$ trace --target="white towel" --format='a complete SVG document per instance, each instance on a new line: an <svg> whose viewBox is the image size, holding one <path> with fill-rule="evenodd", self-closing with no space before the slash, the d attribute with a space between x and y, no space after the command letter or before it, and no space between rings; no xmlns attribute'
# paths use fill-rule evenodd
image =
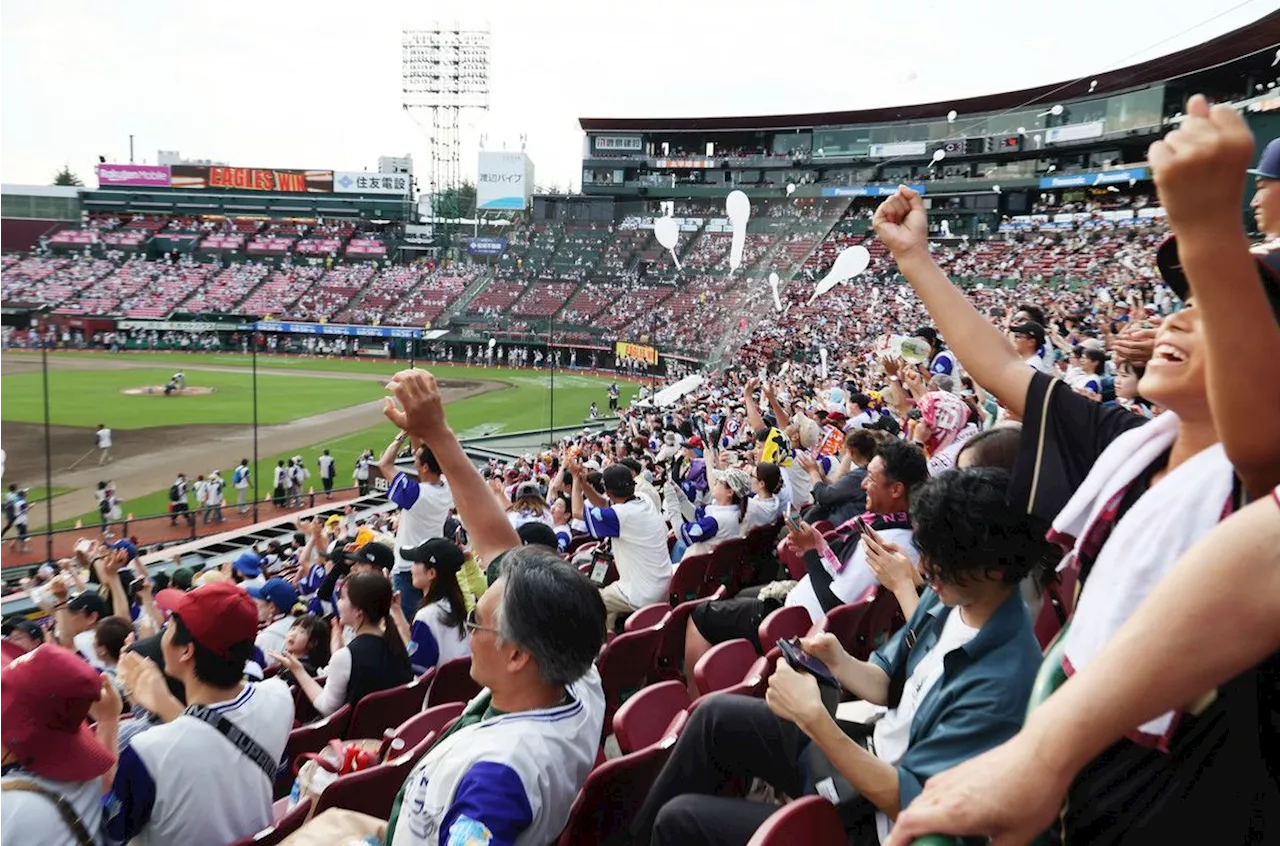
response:
<svg viewBox="0 0 1280 846"><path fill-rule="evenodd" d="M1105 646L1186 550L1223 518L1232 494L1233 470L1220 443L1208 447L1174 469L1142 495L1117 524L1101 548L1074 613L1064 650L1067 673L1078 672ZM1098 515L1146 468L1173 444L1180 423L1174 414L1166 412L1150 423L1122 434L1102 453L1083 484L1053 522L1054 532L1074 538L1075 548L1065 561L1074 558ZM1168 712L1140 727L1130 739L1164 748L1177 723L1175 712Z"/></svg>

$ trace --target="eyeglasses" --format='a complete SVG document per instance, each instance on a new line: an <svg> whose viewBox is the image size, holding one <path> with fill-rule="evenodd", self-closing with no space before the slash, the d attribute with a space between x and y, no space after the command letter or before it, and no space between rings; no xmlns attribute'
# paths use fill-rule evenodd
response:
<svg viewBox="0 0 1280 846"><path fill-rule="evenodd" d="M470 634L479 631L487 631L498 635L498 629L478 624L477 619L477 611L474 607L468 614L464 622L464 626Z"/></svg>

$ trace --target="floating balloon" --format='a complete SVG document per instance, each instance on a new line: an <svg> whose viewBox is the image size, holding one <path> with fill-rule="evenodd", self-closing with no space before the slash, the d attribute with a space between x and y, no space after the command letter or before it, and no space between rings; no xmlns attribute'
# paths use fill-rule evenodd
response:
<svg viewBox="0 0 1280 846"><path fill-rule="evenodd" d="M1097 86L1097 80L1095 79L1090 82L1089 88L1089 92L1093 92Z"/></svg>
<svg viewBox="0 0 1280 846"><path fill-rule="evenodd" d="M771 272L768 278L768 282L771 288L776 311L781 312L783 307L780 299L779 288L780 281L777 272Z"/></svg>
<svg viewBox="0 0 1280 846"><path fill-rule="evenodd" d="M1033 137L1034 143L1038 146L1041 144L1042 136L1036 133Z"/></svg>
<svg viewBox="0 0 1280 846"><path fill-rule="evenodd" d="M1058 116L1062 115L1064 111L1064 107L1060 104L1056 104L1049 110L1051 115Z"/></svg>
<svg viewBox="0 0 1280 846"><path fill-rule="evenodd" d="M1276 54L1271 66L1274 67L1278 64L1280 64L1280 50L1277 50Z"/></svg>
<svg viewBox="0 0 1280 846"><path fill-rule="evenodd" d="M1119 190L1116 186L1112 185L1107 187L1107 191L1110 192L1117 193L1120 191Z"/></svg>
<svg viewBox="0 0 1280 846"><path fill-rule="evenodd" d="M1134 187L1136 184L1137 180L1134 178L1130 178L1128 182L1128 183L1130 187Z"/></svg>
<svg viewBox="0 0 1280 846"><path fill-rule="evenodd" d="M681 269L681 265L675 251L679 236L679 226L673 217L663 217L654 221L654 231L655 237L661 245L670 252L677 269Z"/></svg>
<svg viewBox="0 0 1280 846"><path fill-rule="evenodd" d="M1025 135L1026 133L1026 128L1023 126L1019 126L1017 129L1017 133L1020 135Z"/></svg>
<svg viewBox="0 0 1280 846"><path fill-rule="evenodd" d="M789 196L794 193L796 189L796 185L793 183L788 183L786 186L786 195Z"/></svg>
<svg viewBox="0 0 1280 846"><path fill-rule="evenodd" d="M950 110L947 115L947 119L948 123L954 123L957 117L957 112L954 110Z"/></svg>
<svg viewBox="0 0 1280 846"><path fill-rule="evenodd" d="M819 351L821 368L820 372L821 378L825 379L828 378L828 351L825 347L821 347Z"/></svg>
<svg viewBox="0 0 1280 846"><path fill-rule="evenodd" d="M810 298L809 303L830 290L840 283L861 274L867 267L870 261L870 255L867 249L861 246L854 246L845 249L838 254L832 266L815 288Z"/></svg>
<svg viewBox="0 0 1280 846"><path fill-rule="evenodd" d="M731 273L740 266L745 243L746 228L751 209L749 198L742 190L734 190L726 197L726 213L732 227L732 240L729 258Z"/></svg>
<svg viewBox="0 0 1280 846"><path fill-rule="evenodd" d="M992 186L992 191L997 194L1001 193L1001 190L1000 185L996 184Z"/></svg>
<svg viewBox="0 0 1280 846"><path fill-rule="evenodd" d="M942 149L938 149L933 153L932 158L931 166L940 162L945 158L946 152Z"/></svg>
<svg viewBox="0 0 1280 846"><path fill-rule="evenodd" d="M1057 169L1055 164L1049 164L1046 170L1046 173L1052 172Z"/></svg>
<svg viewBox="0 0 1280 846"><path fill-rule="evenodd" d="M495 338L490 338L488 344L490 350L496 346L497 342Z"/></svg>

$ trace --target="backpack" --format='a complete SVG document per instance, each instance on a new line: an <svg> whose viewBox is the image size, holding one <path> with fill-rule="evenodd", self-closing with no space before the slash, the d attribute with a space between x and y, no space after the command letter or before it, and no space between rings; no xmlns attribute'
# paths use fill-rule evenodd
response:
<svg viewBox="0 0 1280 846"><path fill-rule="evenodd" d="M175 482L169 489L169 500L172 502L179 502L182 498L179 488L179 485Z"/></svg>

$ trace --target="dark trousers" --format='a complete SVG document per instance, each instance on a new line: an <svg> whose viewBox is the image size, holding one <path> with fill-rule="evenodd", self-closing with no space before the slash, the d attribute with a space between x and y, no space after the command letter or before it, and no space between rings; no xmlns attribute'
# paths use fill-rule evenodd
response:
<svg viewBox="0 0 1280 846"><path fill-rule="evenodd" d="M745 782L758 777L788 796L799 797L806 792L798 764L800 754L810 741L794 724L774 716L761 698L720 694L703 703L693 712L631 828L633 845L704 844L719 846L744 846L777 806L725 796L734 781Z"/></svg>

